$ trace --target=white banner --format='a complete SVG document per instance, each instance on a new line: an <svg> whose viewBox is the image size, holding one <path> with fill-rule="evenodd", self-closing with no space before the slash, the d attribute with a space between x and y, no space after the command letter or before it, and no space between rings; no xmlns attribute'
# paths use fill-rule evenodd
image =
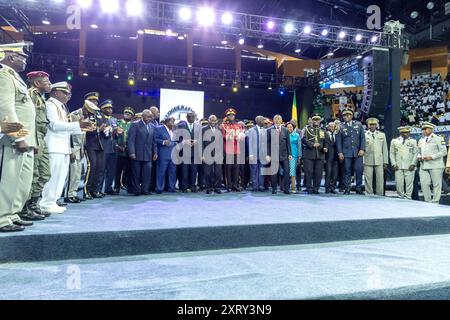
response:
<svg viewBox="0 0 450 320"><path fill-rule="evenodd" d="M160 96L160 116L162 120L168 117L173 117L178 122L182 120L186 120L187 113L193 111L197 115L197 119L202 119L204 116L204 91L189 91L185 90L165 89L161 89Z"/></svg>

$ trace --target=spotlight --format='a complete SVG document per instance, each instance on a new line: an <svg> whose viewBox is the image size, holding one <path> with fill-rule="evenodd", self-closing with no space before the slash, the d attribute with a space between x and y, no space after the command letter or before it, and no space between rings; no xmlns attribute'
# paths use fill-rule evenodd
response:
<svg viewBox="0 0 450 320"><path fill-rule="evenodd" d="M185 39L184 35L180 35L182 34L178 35L177 39L178 37L178 40L184 40Z"/></svg>
<svg viewBox="0 0 450 320"><path fill-rule="evenodd" d="M327 36L328 34L329 33L327 29L323 29L325 30L322 30L321 34L323 35L321 36Z"/></svg>
<svg viewBox="0 0 450 320"><path fill-rule="evenodd" d="M362 55L359 55L355 58L357 59L361 59L362 57Z"/></svg>
<svg viewBox="0 0 450 320"><path fill-rule="evenodd" d="M67 81L71 81L73 78L73 71L70 69L69 68L66 72L66 77Z"/></svg>
<svg viewBox="0 0 450 320"><path fill-rule="evenodd" d="M232 90L235 94L236 93L238 92L238 88L236 84L233 84Z"/></svg>
<svg viewBox="0 0 450 320"><path fill-rule="evenodd" d="M333 52L332 52L330 52L326 55L330 57L335 55L334 54Z"/></svg>
<svg viewBox="0 0 450 320"><path fill-rule="evenodd" d="M249 84L247 82L244 87L246 89L250 88L249 87Z"/></svg>
<svg viewBox="0 0 450 320"><path fill-rule="evenodd" d="M374 35L373 37L372 35L371 41L372 43L377 42L378 38L378 37Z"/></svg>
<svg viewBox="0 0 450 320"><path fill-rule="evenodd" d="M214 12L209 8L202 8L198 11L197 18L197 19L200 25L205 26L210 26L214 23L215 17Z"/></svg>
<svg viewBox="0 0 450 320"><path fill-rule="evenodd" d="M309 34L311 31L311 27L309 26L305 26L303 30L303 31L305 34Z"/></svg>
<svg viewBox="0 0 450 320"><path fill-rule="evenodd" d="M242 37L240 37L238 41L239 44L242 45L245 43L245 39Z"/></svg>
<svg viewBox="0 0 450 320"><path fill-rule="evenodd" d="M426 7L427 7L428 10L433 10L433 9L435 6L434 2L430 1L431 2L428 2Z"/></svg>
<svg viewBox="0 0 450 320"><path fill-rule="evenodd" d="M92 24L89 26L93 29L98 29L98 25L96 24Z"/></svg>
<svg viewBox="0 0 450 320"><path fill-rule="evenodd" d="M171 83L175 83L176 81L173 77L170 81Z"/></svg>
<svg viewBox="0 0 450 320"><path fill-rule="evenodd" d="M119 76L117 72L116 72L113 77L116 79L119 79Z"/></svg>
<svg viewBox="0 0 450 320"><path fill-rule="evenodd" d="M286 33L290 33L294 31L294 25L292 23L288 23L284 26L284 30Z"/></svg>
<svg viewBox="0 0 450 320"><path fill-rule="evenodd" d="M362 35L361 34L357 34L355 38L356 41L361 41L362 37Z"/></svg>
<svg viewBox="0 0 450 320"><path fill-rule="evenodd" d="M135 79L133 74L129 74L128 79L128 85L130 86L134 86L135 84Z"/></svg>
<svg viewBox="0 0 450 320"><path fill-rule="evenodd" d="M345 38L346 34L346 32L344 31L340 31L338 35L339 38L341 39Z"/></svg>
<svg viewBox="0 0 450 320"><path fill-rule="evenodd" d="M222 87L226 86L225 85L224 80L221 84Z"/></svg>
<svg viewBox="0 0 450 320"><path fill-rule="evenodd" d="M201 77L199 77L198 80L197 84L198 83L200 85L204 84L203 83L201 79Z"/></svg>
<svg viewBox="0 0 450 320"><path fill-rule="evenodd" d="M103 12L111 14L119 10L119 1L117 0L101 0L101 7Z"/></svg>
<svg viewBox="0 0 450 320"><path fill-rule="evenodd" d="M42 21L43 24L46 25L50 25L51 24L47 16L46 15Z"/></svg>
<svg viewBox="0 0 450 320"><path fill-rule="evenodd" d="M224 45L228 44L228 42L225 36L221 41L221 44Z"/></svg>
<svg viewBox="0 0 450 320"><path fill-rule="evenodd" d="M233 18L231 14L227 12L223 14L221 19L223 24L227 25L231 25L233 20Z"/></svg>
<svg viewBox="0 0 450 320"><path fill-rule="evenodd" d="M300 53L301 51L301 49L299 45L297 43L295 50L294 49L295 53Z"/></svg>
<svg viewBox="0 0 450 320"><path fill-rule="evenodd" d="M416 19L419 15L420 14L416 11L412 11L414 12L411 12L410 16L412 19Z"/></svg>
<svg viewBox="0 0 450 320"><path fill-rule="evenodd" d="M144 31L142 30L138 30L137 33L138 34L142 35L143 33L144 35Z"/></svg>
<svg viewBox="0 0 450 320"><path fill-rule="evenodd" d="M127 4L126 2L126 7L128 15L133 16L137 16L142 14L143 8L142 2L139 0L128 0Z"/></svg>
<svg viewBox="0 0 450 320"><path fill-rule="evenodd" d="M92 4L92 0L78 0L77 2L80 7L85 8L90 7Z"/></svg>
<svg viewBox="0 0 450 320"><path fill-rule="evenodd" d="M181 20L185 21L189 21L191 18L192 14L190 9L186 7L184 7L179 10L179 16Z"/></svg>
<svg viewBox="0 0 450 320"><path fill-rule="evenodd" d="M148 80L146 76L144 76L142 80L145 81L147 81Z"/></svg>
<svg viewBox="0 0 450 320"><path fill-rule="evenodd" d="M257 46L258 49L260 49L264 48L264 46L261 40L260 40Z"/></svg>
<svg viewBox="0 0 450 320"><path fill-rule="evenodd" d="M84 72L82 75L85 77L89 76L88 75L88 73Z"/></svg>
<svg viewBox="0 0 450 320"><path fill-rule="evenodd" d="M269 30L273 30L275 26L275 23L272 21L268 21L267 23L267 27Z"/></svg>
<svg viewBox="0 0 450 320"><path fill-rule="evenodd" d="M268 87L268 90L272 90L272 87L271 82Z"/></svg>
<svg viewBox="0 0 450 320"><path fill-rule="evenodd" d="M279 95L283 96L284 94L285 96L285 89L282 87L281 86L278 90Z"/></svg>
<svg viewBox="0 0 450 320"><path fill-rule="evenodd" d="M170 36L169 37L173 35L172 31L169 27L168 30L167 28L165 32L166 36Z"/></svg>

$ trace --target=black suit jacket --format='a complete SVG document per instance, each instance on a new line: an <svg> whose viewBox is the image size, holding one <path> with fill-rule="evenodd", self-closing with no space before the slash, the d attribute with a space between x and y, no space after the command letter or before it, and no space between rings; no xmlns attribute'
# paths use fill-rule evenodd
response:
<svg viewBox="0 0 450 320"><path fill-rule="evenodd" d="M206 148L217 141L217 147L222 146L222 150L223 148L223 137L222 130L217 126L215 129L215 133L211 136L210 140L208 135L208 139L203 139L202 144L203 144L202 149L203 153L205 149ZM208 125L202 127L202 137L205 137L205 133L212 128ZM210 155L215 156L215 150L214 149Z"/></svg>
<svg viewBox="0 0 450 320"><path fill-rule="evenodd" d="M275 126L273 126L268 129L268 153L272 158L272 146L274 142L272 139L275 139L278 135L279 149L279 161L283 161L288 160L288 157L292 155L291 149L290 136L288 129L284 127L280 127L280 134L278 134Z"/></svg>
<svg viewBox="0 0 450 320"><path fill-rule="evenodd" d="M193 127L191 133L189 130L188 123L185 121L178 123L177 129L183 129L189 132L190 132L190 139L193 140L197 140L198 143L196 147L191 147L191 160L193 160L196 156L196 158L201 157L202 145L201 146L202 134L202 128L200 124L198 123L193 123ZM179 147L182 147L183 136L179 136L178 134L181 133L176 131L175 134L177 140L179 144ZM180 151L180 156L182 156L184 152Z"/></svg>
<svg viewBox="0 0 450 320"><path fill-rule="evenodd" d="M309 126L305 128L302 138L303 155L303 159L312 159L312 160L316 159L325 160L325 155L324 148L328 148L328 141L326 138L326 133L323 129L319 128L314 128ZM321 145L317 148L313 147L316 140Z"/></svg>
<svg viewBox="0 0 450 320"><path fill-rule="evenodd" d="M153 124L149 124L149 130L142 120L140 120L132 123L128 132L128 138L127 142L129 154L136 154L136 161L152 161L153 156L157 154L157 148L155 134L155 128Z"/></svg>
<svg viewBox="0 0 450 320"><path fill-rule="evenodd" d="M328 145L328 151L326 155L326 160L327 162L334 161L338 161L338 155L336 142L336 138L337 134L335 132L334 137L334 143L331 138L331 133L330 131L326 131L326 138Z"/></svg>

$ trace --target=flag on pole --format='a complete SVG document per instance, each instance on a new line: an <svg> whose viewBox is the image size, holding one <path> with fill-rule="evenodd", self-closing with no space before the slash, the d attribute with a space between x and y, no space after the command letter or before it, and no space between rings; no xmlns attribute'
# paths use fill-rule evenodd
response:
<svg viewBox="0 0 450 320"><path fill-rule="evenodd" d="M292 115L291 119L293 119L297 121L298 124L297 104L296 94L296 90L294 90L294 94L292 108Z"/></svg>

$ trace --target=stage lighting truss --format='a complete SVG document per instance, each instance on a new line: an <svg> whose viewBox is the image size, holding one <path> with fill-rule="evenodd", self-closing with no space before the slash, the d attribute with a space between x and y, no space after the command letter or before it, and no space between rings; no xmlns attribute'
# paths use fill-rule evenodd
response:
<svg viewBox="0 0 450 320"><path fill-rule="evenodd" d="M203 85L218 86L236 84L247 84L252 87L266 87L270 84L276 87L283 86L285 88L304 87L314 85L318 82L311 77L291 77L273 74L253 72L239 72L228 70L205 68L153 64L93 58L58 55L54 54L32 53L30 66L42 69L65 73L68 69L72 70L74 74L79 74L81 70L93 76L103 77L107 74L116 76L116 79L128 79L131 74L137 85L141 81L145 81L144 78L159 82L175 82L196 83L200 78Z"/></svg>
<svg viewBox="0 0 450 320"><path fill-rule="evenodd" d="M361 50L368 49L375 46L389 48L402 48L407 49L408 44L403 34L394 34L383 31L377 31L343 27L331 25L284 19L234 12L225 11L208 8L216 17L211 26L200 27L197 15L202 8L167 2L149 0L145 2L143 16L150 27L166 30L169 25L177 32L185 33L199 29L236 37L243 33L247 38L251 38L284 43L304 44ZM64 14L65 6L57 5L48 5L47 1L42 0L28 1L22 1L0 0L0 7L5 6L14 7L18 9L29 9L37 11L56 12ZM180 11L183 7L193 14L189 19L183 21L180 17ZM121 10L125 10L126 1L121 1ZM273 22L274 27L270 30L267 25L269 21ZM357 34L361 34L361 40L355 41ZM339 39L339 34L345 33L345 37ZM322 34L323 30L327 30L327 35ZM286 33L286 26L291 31Z"/></svg>

